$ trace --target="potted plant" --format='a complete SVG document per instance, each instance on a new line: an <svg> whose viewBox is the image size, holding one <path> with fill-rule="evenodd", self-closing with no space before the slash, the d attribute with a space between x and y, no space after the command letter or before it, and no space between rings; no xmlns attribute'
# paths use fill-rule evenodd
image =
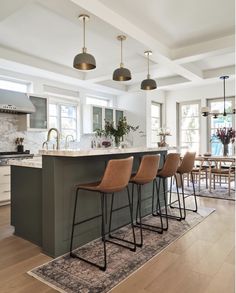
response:
<svg viewBox="0 0 236 293"><path fill-rule="evenodd" d="M15 143L17 146L17 152L23 153L24 151L24 147L23 143L24 139L23 137L17 137L15 141Z"/></svg>
<svg viewBox="0 0 236 293"><path fill-rule="evenodd" d="M116 127L114 127L114 122L106 121L105 122L105 135L108 137L114 137L115 145L117 147L119 147L121 140L123 140L123 137L128 134L131 130L134 131L135 131L140 127L138 126L135 127L128 124L127 121L126 117L125 116L121 118L120 118L118 122Z"/></svg>

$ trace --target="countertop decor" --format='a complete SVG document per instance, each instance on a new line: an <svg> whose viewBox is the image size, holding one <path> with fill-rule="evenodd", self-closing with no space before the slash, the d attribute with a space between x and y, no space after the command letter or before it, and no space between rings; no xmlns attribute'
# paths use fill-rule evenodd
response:
<svg viewBox="0 0 236 293"><path fill-rule="evenodd" d="M110 137L114 137L116 147L118 147L121 141L125 135L126 135L131 131L135 131L140 127L138 126L133 126L128 124L127 119L125 116L122 118L120 118L118 122L116 127L114 126L114 122L105 121L105 128L104 132L106 136Z"/></svg>
<svg viewBox="0 0 236 293"><path fill-rule="evenodd" d="M218 128L213 136L214 137L215 137L219 140L220 140L223 145L223 155L226 156L228 155L229 151L228 147L230 143L234 143L235 141L235 129L234 131L232 127L228 128L224 127L222 128Z"/></svg>

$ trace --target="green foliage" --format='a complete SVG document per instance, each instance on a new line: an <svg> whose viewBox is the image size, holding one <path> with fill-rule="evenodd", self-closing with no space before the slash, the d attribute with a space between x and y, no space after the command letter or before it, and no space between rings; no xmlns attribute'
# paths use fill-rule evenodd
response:
<svg viewBox="0 0 236 293"><path fill-rule="evenodd" d="M140 127L138 126L135 127L128 124L127 121L126 117L124 115L124 117L119 119L117 126L118 127L114 127L114 122L105 121L105 129L104 131L106 136L109 137L114 137L116 142L119 142L121 138L125 135L126 135L131 131L135 131Z"/></svg>

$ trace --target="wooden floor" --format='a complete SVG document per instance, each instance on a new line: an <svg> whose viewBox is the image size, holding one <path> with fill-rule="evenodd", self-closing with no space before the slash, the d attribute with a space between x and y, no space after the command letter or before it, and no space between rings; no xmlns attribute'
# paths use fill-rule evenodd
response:
<svg viewBox="0 0 236 293"><path fill-rule="evenodd" d="M118 286L113 289L111 293L157 293L162 292L169 293L235 293L234 282L235 270L234 272L235 239L234 235L235 225L234 202L223 200L205 199L199 199L200 205L216 208L216 212L212 214L205 220L167 248L167 249L151 260L139 270ZM4 207L0 207L0 293L10 292L19 293L56 292L54 290L26 274L28 270L49 260L50 258L41 253L38 247L24 240L12 235L12 229L9 224L10 211L8 206Z"/></svg>

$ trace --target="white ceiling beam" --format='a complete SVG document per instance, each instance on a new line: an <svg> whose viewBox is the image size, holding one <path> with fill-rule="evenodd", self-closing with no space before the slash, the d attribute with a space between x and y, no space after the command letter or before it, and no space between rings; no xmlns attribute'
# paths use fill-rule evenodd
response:
<svg viewBox="0 0 236 293"><path fill-rule="evenodd" d="M0 47L0 68L20 73L39 77L60 82L70 84L76 86L90 89L95 90L100 92L109 93L115 95L120 95L125 93L126 89L125 87L121 87L118 89L112 88L102 85L97 84L84 80L84 74L77 70L72 68L61 65L42 59L22 53L17 51L2 47Z"/></svg>
<svg viewBox="0 0 236 293"><path fill-rule="evenodd" d="M90 82L95 82L93 83L106 81L112 79L112 73L110 74L100 75L95 71L93 72L86 73L85 80L87 80ZM144 78L147 74L147 70L143 71L144 70L140 71L140 68L130 68L131 70L132 75L132 79ZM158 70L160 66L157 64L153 64L155 65L150 65L150 74L155 77L155 71L157 71Z"/></svg>
<svg viewBox="0 0 236 293"><path fill-rule="evenodd" d="M215 77L219 77L223 75L225 75L234 76L235 74L235 66L226 66L228 67L223 67L214 69L204 70L203 73L205 79L213 78Z"/></svg>
<svg viewBox="0 0 236 293"><path fill-rule="evenodd" d="M157 63L161 63L167 66L177 74L181 75L190 80L201 80L202 78L197 75L189 70L176 63L171 60L171 53L169 49L161 43L155 38L150 35L130 22L125 18L112 10L99 1L97 0L88 0L90 1L82 0L69 0L76 4L80 7L93 14L102 20L106 22L116 28L120 31L125 33L134 39L145 45L147 49L151 49L153 52L152 60Z"/></svg>
<svg viewBox="0 0 236 293"><path fill-rule="evenodd" d="M0 13L0 21L4 21L6 19L11 15L13 14L17 11L21 9L25 6L35 1L36 0L16 0L12 1L6 0L1 0L0 3L0 8L1 6Z"/></svg>
<svg viewBox="0 0 236 293"><path fill-rule="evenodd" d="M178 64L181 64L193 62L207 58L207 57L216 56L229 53L235 52L235 37L234 35L230 35L222 38L217 39L199 43L194 45L184 47L176 49L173 49L171 53L173 61Z"/></svg>
<svg viewBox="0 0 236 293"><path fill-rule="evenodd" d="M157 83L157 89L166 89L166 87L173 86L177 84L181 84L182 85L190 82L189 80L181 76L172 76L170 77L163 78L157 79L155 79ZM128 92L135 92L139 90L140 90L140 83L136 83L128 87Z"/></svg>

